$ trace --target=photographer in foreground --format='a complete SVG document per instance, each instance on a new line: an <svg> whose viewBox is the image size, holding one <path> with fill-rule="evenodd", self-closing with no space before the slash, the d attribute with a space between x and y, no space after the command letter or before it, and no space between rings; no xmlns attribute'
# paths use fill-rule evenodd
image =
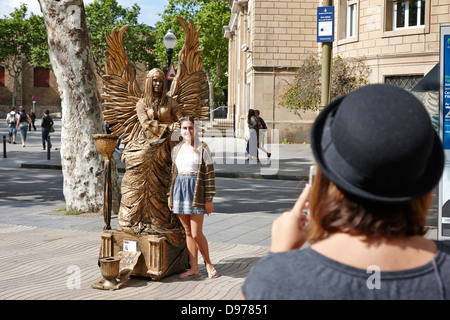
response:
<svg viewBox="0 0 450 320"><path fill-rule="evenodd" d="M317 175L312 186L306 186L292 209L279 217L273 224L271 252L252 269L242 288L243 298L253 299L450 299L450 246L424 238L426 219L434 190L440 179L444 164L444 156L442 144L424 107L413 95L397 87L379 84L366 86L332 102L319 114L312 128L311 145L317 164ZM310 217L306 217L302 210L310 208ZM299 250L306 241L311 245Z"/></svg>

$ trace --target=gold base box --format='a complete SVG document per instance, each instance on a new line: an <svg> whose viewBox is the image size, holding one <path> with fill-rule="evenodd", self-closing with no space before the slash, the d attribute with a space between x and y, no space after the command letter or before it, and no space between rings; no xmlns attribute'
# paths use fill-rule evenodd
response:
<svg viewBox="0 0 450 320"><path fill-rule="evenodd" d="M188 254L186 246L175 247L168 243L167 239L163 236L159 235L151 235L141 234L135 235L112 230L103 230L101 237L101 241L99 259L106 257L117 257L120 252L140 252L139 258L133 268L132 275L151 278L153 280L157 280L170 275L182 272L189 267L189 263Z"/></svg>

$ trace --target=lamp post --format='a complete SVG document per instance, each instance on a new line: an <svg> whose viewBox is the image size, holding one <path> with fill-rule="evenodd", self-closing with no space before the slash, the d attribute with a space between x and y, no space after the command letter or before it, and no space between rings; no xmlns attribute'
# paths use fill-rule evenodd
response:
<svg viewBox="0 0 450 320"><path fill-rule="evenodd" d="M174 47L175 47L177 40L177 39L173 32L169 29L165 36L164 35L163 41L166 48L166 52L168 60L168 71L166 72L169 72L171 64L172 56ZM167 89L171 88L168 82Z"/></svg>

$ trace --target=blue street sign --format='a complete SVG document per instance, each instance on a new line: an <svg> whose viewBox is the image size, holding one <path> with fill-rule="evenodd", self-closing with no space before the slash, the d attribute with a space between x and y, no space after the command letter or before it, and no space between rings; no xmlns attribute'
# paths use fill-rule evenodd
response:
<svg viewBox="0 0 450 320"><path fill-rule="evenodd" d="M442 138L445 156L445 162L444 171L440 182L439 193L437 240L450 240L450 155L450 24L440 24L440 49L439 56L440 74L439 107L441 120L439 132Z"/></svg>
<svg viewBox="0 0 450 320"><path fill-rule="evenodd" d="M334 6L324 6L317 8L317 42L334 42Z"/></svg>
<svg viewBox="0 0 450 320"><path fill-rule="evenodd" d="M443 124L444 129L443 132L443 141L444 149L450 149L450 35L444 35L444 42L442 46L443 54L443 81L443 108L444 112Z"/></svg>

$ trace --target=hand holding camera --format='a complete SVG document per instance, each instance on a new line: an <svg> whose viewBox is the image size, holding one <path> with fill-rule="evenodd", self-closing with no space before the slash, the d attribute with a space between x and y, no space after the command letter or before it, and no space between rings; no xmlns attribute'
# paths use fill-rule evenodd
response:
<svg viewBox="0 0 450 320"><path fill-rule="evenodd" d="M301 211L310 207L308 202L310 191L310 187L307 183L302 192L291 210L285 212L273 222L272 229L272 239L270 251L275 252L289 251L290 250L299 249L306 242L307 218L306 214Z"/></svg>

